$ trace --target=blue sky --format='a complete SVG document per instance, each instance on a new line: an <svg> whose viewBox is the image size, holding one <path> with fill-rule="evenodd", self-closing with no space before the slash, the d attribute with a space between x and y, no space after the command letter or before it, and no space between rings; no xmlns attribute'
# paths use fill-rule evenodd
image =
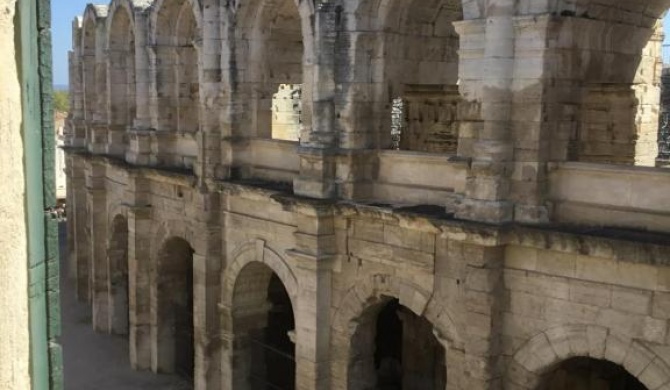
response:
<svg viewBox="0 0 670 390"><path fill-rule="evenodd" d="M92 0L52 0L53 40L54 78L54 84L59 85L66 85L68 82L68 59L67 54L71 46L71 23L74 17L82 14L86 4ZM670 15L666 19L665 27L666 43L670 43ZM107 3L102 0L101 4Z"/></svg>
<svg viewBox="0 0 670 390"><path fill-rule="evenodd" d="M67 54L71 47L72 38L71 37L71 23L74 17L82 14L86 4L92 0L52 0L52 21L53 43L54 84L59 85L68 83L68 58Z"/></svg>

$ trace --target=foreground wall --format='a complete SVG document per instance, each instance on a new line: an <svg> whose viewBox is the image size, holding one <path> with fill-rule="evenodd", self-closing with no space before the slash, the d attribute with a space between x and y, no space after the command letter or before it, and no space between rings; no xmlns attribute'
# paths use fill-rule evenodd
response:
<svg viewBox="0 0 670 390"><path fill-rule="evenodd" d="M25 177L23 171L23 144L21 138L22 111L21 106L21 93L16 58L14 16L15 11L14 0L1 0L0 6L0 50L3 54L0 65L3 70L0 75L0 147L4 151L0 157L0 174L7 186L0 201L0 212L3 222L0 228L0 246L4 249L0 259L0 352L0 389L30 389L29 357L28 278L26 261L27 257L26 218L24 206Z"/></svg>

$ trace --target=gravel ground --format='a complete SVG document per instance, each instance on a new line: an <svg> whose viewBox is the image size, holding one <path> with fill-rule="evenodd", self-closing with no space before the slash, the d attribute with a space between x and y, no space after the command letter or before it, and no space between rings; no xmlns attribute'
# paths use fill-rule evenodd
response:
<svg viewBox="0 0 670 390"><path fill-rule="evenodd" d="M189 384L176 377L172 376L133 371L130 367L127 339L119 336L113 336L96 333L92 330L91 321L91 311L89 305L76 301L73 281L67 279L68 272L66 257L65 222L60 224L61 278L62 340L64 358L65 390L155 390L159 389L172 390L182 390L191 389Z"/></svg>

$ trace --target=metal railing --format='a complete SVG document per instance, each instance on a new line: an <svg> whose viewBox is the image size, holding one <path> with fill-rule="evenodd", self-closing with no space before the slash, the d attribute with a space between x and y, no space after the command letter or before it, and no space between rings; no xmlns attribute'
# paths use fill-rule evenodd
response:
<svg viewBox="0 0 670 390"><path fill-rule="evenodd" d="M253 351L252 356L263 357L263 363L258 365L252 363L249 381L254 389L273 390L293 390L295 385L295 358L293 354L288 351L283 350L273 345L268 344L262 340L256 339L250 339ZM284 373L285 377L279 378L276 374L278 372ZM275 375L268 375L270 370L274 371Z"/></svg>

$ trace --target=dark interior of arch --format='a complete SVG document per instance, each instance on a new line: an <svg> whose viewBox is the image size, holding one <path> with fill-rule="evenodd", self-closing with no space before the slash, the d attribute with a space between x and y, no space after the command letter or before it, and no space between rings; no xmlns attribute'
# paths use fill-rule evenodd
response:
<svg viewBox="0 0 670 390"><path fill-rule="evenodd" d="M194 360L195 356L194 345L193 300L193 250L187 242L181 239L173 238L165 245L161 262L159 286L159 324L161 328L161 340L167 344L162 349L162 358L173 360L162 363L163 370L167 372L173 372L185 378L192 379L194 375Z"/></svg>
<svg viewBox="0 0 670 390"><path fill-rule="evenodd" d="M433 326L424 318L418 316L408 309L400 304L396 298L385 304L377 316L375 325L373 354L374 361L375 389L382 390L441 390L445 388L446 377L445 350L435 337L433 333Z"/></svg>
<svg viewBox="0 0 670 390"><path fill-rule="evenodd" d="M117 216L114 220L109 250L108 254L110 262L111 280L111 288L113 304L113 314L112 331L116 334L127 336L129 331L129 290L128 267L128 227L127 220L121 216Z"/></svg>
<svg viewBox="0 0 670 390"><path fill-rule="evenodd" d="M537 390L648 390L644 385L622 367L608 361L600 360L584 357L576 357L565 361L553 370L544 376Z"/></svg>
<svg viewBox="0 0 670 390"><path fill-rule="evenodd" d="M294 313L289 296L277 274L273 274L268 285L267 300L269 307L266 326L250 336L254 338L252 352L251 377L252 389L267 390L291 390L295 388L295 350L293 341L289 338L289 332L294 331L295 327Z"/></svg>

